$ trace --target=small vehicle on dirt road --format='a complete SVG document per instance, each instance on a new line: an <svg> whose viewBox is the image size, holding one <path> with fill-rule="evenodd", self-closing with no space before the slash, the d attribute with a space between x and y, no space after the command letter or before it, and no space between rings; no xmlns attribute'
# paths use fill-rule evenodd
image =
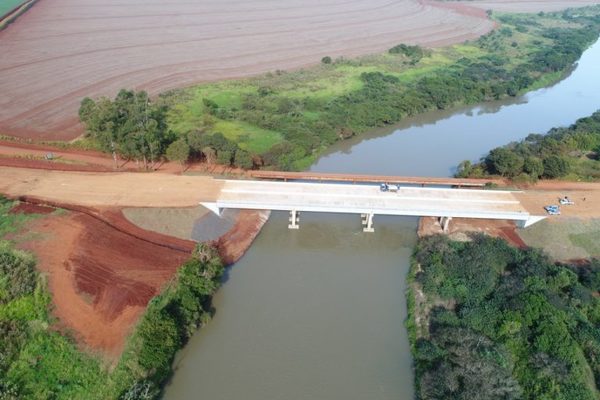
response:
<svg viewBox="0 0 600 400"><path fill-rule="evenodd" d="M559 201L560 205L574 205L575 203L570 199L566 196L564 198L560 198Z"/></svg>
<svg viewBox="0 0 600 400"><path fill-rule="evenodd" d="M550 216L551 215L560 215L560 207L556 205L547 205L549 206L545 206L544 208Z"/></svg>
<svg viewBox="0 0 600 400"><path fill-rule="evenodd" d="M400 189L400 185L394 184L382 183L381 182L380 187L381 192L398 192Z"/></svg>

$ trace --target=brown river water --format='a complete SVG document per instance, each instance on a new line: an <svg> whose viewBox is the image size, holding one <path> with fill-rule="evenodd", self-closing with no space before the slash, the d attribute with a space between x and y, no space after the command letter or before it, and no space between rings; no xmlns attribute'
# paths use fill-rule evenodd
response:
<svg viewBox="0 0 600 400"><path fill-rule="evenodd" d="M301 214L299 231L288 231L287 213L275 212L243 259L229 269L223 286L214 298L215 318L193 337L176 359L174 375L164 394L164 399L261 400L414 399L412 361L404 321L406 314L405 288L411 253L416 240L416 218L375 217L375 234L362 233L359 216L339 215ZM589 115L600 108L600 41L587 50L571 74L554 86L536 91L519 98L446 111L432 112L408 119L395 127L377 131L338 144L312 166L312 171L424 176L450 176L459 162L465 159L476 161L491 148L522 138L533 132L544 133L551 127L571 124L578 118Z"/></svg>

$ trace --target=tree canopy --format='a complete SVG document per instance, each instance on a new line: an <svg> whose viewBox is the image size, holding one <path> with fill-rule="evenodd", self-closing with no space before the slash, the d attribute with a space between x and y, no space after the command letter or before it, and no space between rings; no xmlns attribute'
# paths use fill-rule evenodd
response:
<svg viewBox="0 0 600 400"><path fill-rule="evenodd" d="M476 234L471 242L453 242L443 235L422 239L416 248L412 270L412 293L419 291L423 300L417 305L412 301L409 327L413 326L413 342L419 398L423 400L444 399L512 399L597 400L600 380L600 300L597 296L600 285L600 261L592 260L585 266L567 266L553 263L537 249L519 250L498 239Z"/></svg>
<svg viewBox="0 0 600 400"><path fill-rule="evenodd" d="M103 150L112 153L115 159L117 154L123 158L129 160L143 161L145 167L151 162L157 161L164 153L168 144L172 142L174 138L167 128L165 120L166 114L166 107L153 103L145 91L136 92L122 89L113 101L105 97L97 100L86 98L82 101L79 112L80 119L86 126L88 134L97 140Z"/></svg>

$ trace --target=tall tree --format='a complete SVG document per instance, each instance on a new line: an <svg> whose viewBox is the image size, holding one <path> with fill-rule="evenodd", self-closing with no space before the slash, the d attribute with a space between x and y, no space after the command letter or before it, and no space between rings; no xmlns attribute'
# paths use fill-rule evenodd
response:
<svg viewBox="0 0 600 400"><path fill-rule="evenodd" d="M180 138L169 145L166 150L166 154L167 158L171 161L179 161L181 168L182 173L184 169L184 165L187 161L189 157L190 153L190 147L184 138Z"/></svg>

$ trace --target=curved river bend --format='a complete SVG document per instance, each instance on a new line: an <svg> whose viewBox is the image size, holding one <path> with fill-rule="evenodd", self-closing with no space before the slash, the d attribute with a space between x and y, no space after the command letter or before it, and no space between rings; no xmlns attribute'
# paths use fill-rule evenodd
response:
<svg viewBox="0 0 600 400"><path fill-rule="evenodd" d="M301 214L300 231L287 230L287 214L275 212L247 254L228 271L227 280L213 300L217 312L212 322L196 334L178 357L172 382L165 389L165 399L255 400L414 399L414 392L410 352L403 322L406 316L405 281L411 252L416 240L414 218L375 218L375 234L363 234L358 216ZM465 159L476 161L491 148L522 138L533 132L544 133L553 126L567 125L600 109L600 41L585 52L574 71L562 81L552 87L533 92L521 98L450 111L434 112L408 119L396 127L340 143L312 167L312 171L401 175L450 176L459 162Z"/></svg>

